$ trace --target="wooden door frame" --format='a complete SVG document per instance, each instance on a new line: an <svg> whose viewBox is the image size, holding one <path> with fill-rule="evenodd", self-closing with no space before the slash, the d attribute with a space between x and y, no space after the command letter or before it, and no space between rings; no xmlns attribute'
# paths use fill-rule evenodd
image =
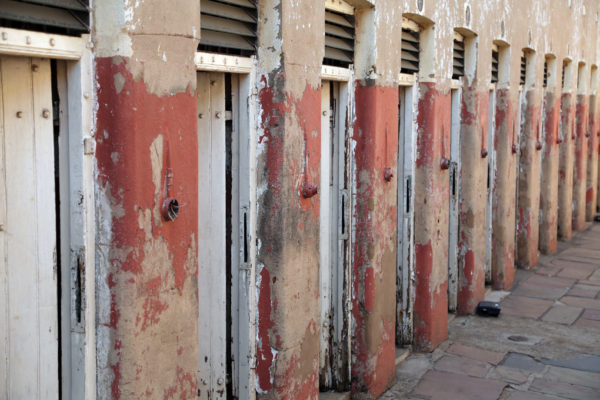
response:
<svg viewBox="0 0 600 400"><path fill-rule="evenodd" d="M58 150L60 187L55 188L60 195L61 255L61 312L63 317L59 322L61 333L60 355L61 359L61 382L63 398L84 398L92 400L96 398L96 328L95 229L94 160L95 146L93 126L94 110L93 60L89 35L74 37L8 28L0 28L2 39L0 43L0 55L47 58L57 60L57 77L60 96L65 99L60 104L60 136ZM81 290L81 312L78 317L72 311L71 296L74 290ZM77 288L75 271L79 272L80 284Z"/></svg>

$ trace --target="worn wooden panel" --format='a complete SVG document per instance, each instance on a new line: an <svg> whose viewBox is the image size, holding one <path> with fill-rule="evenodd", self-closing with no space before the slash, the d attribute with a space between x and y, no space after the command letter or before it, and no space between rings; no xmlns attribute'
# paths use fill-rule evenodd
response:
<svg viewBox="0 0 600 400"><path fill-rule="evenodd" d="M224 73L199 73L197 91L198 129L199 203L199 278L198 282L199 298L199 386L201 399L225 398L226 370L226 283L225 204L226 200L225 191L225 92Z"/></svg>
<svg viewBox="0 0 600 400"><path fill-rule="evenodd" d="M4 160L6 221L3 234L4 253L0 286L4 286L5 323L9 331L4 333L4 346L0 358L7 359L7 376L3 379L0 393L5 392L8 398L49 399L58 398L58 349L56 255L53 134L50 65L48 60L6 57L0 60L2 87Z"/></svg>
<svg viewBox="0 0 600 400"><path fill-rule="evenodd" d="M457 307L458 281L458 244L459 238L458 213L460 198L460 173L461 169L460 152L460 106L461 100L460 89L452 90L451 99L451 119L450 167L449 174L450 180L449 184L450 192L449 231L448 264L448 306L450 311L455 311Z"/></svg>
<svg viewBox="0 0 600 400"><path fill-rule="evenodd" d="M320 289L321 311L321 333L319 353L319 365L321 386L327 386L331 385L330 344L330 338L332 318L331 313L331 278L332 274L331 265L331 244L332 226L336 223L331 218L331 155L330 96L330 81L323 81L321 88L321 139L320 206Z"/></svg>
<svg viewBox="0 0 600 400"><path fill-rule="evenodd" d="M495 182L494 182L496 166L496 153L494 145L495 137L495 110L496 106L495 101L495 89L489 92L489 107L488 130L487 146L488 154L488 174L487 195L486 218L486 243L485 266L485 279L486 283L492 283L492 233L493 211L493 195Z"/></svg>

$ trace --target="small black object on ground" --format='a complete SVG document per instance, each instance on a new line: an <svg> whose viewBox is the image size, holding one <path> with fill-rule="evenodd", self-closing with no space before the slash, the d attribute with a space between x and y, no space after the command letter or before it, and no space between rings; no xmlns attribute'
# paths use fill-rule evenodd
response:
<svg viewBox="0 0 600 400"><path fill-rule="evenodd" d="M594 222L600 222L600 213L598 216L597 214L594 218Z"/></svg>
<svg viewBox="0 0 600 400"><path fill-rule="evenodd" d="M481 316L485 316L498 317L501 311L501 307L500 303L496 302L488 301L482 301L477 304L476 313Z"/></svg>

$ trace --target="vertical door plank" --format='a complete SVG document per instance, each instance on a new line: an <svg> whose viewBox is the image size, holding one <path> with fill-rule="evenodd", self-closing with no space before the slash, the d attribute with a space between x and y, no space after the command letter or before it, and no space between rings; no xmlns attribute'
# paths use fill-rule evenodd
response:
<svg viewBox="0 0 600 400"><path fill-rule="evenodd" d="M9 398L39 398L39 314L37 254L36 205L34 150L34 132L32 90L30 59L11 57L3 58L2 76L5 122L5 147L7 220L5 229L7 249L8 283L9 297L7 303L9 315Z"/></svg>
<svg viewBox="0 0 600 400"><path fill-rule="evenodd" d="M199 258L198 287L199 313L199 379L200 399L210 399L211 363L210 344L211 326L210 316L211 312L211 290L213 286L209 278L210 267L211 237L210 215L211 199L209 194L211 187L210 173L211 135L210 81L208 73L198 73L197 86L198 139L198 185L199 189L198 204L198 215L199 221L198 238L199 242L198 249Z"/></svg>
<svg viewBox="0 0 600 400"><path fill-rule="evenodd" d="M55 268L56 235L55 226L54 167L50 66L49 60L33 60L38 69L32 73L32 59L7 56L1 60L4 162L4 176L5 200L4 253L0 286L4 287L3 310L8 331L4 333L6 346L2 347L3 358L8 360L8 378L2 381L7 398L58 399L57 291ZM48 118L43 117L43 109L48 109Z"/></svg>
<svg viewBox="0 0 600 400"><path fill-rule="evenodd" d="M1 224L0 233L0 398L8 399L9 395L9 334L8 299L8 266L6 258L6 242L7 238L5 234L6 224L6 198L4 144L5 140L4 117L2 73L2 69L4 65L4 59L0 57L0 226Z"/></svg>
<svg viewBox="0 0 600 400"><path fill-rule="evenodd" d="M226 290L226 262L227 252L225 240L226 236L226 188L225 175L226 171L225 120L225 86L224 73L210 73L211 94L210 98L212 114L211 141L211 181L210 192L211 200L210 223L212 235L210 274L213 292L211 299L211 321L212 395L212 399L225 398L227 392L223 390L226 386L226 315L227 311Z"/></svg>
<svg viewBox="0 0 600 400"><path fill-rule="evenodd" d="M58 335L56 253L56 225L55 202L54 173L54 143L50 60L32 59L32 63L38 66L37 71L32 71L33 95L33 109L35 144L34 152L35 156L36 205L37 221L38 255L39 320L40 366L40 397L44 399L58 398Z"/></svg>
<svg viewBox="0 0 600 400"><path fill-rule="evenodd" d="M226 375L226 285L225 268L226 264L225 227L225 189L225 90L224 75L220 73L198 73L198 113L203 115L198 120L198 129L199 151L198 155L199 175L199 310L200 399L225 397Z"/></svg>

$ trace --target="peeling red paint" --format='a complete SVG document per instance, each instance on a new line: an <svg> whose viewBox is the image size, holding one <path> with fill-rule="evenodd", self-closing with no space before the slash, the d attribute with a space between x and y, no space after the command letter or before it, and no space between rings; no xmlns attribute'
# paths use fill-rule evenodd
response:
<svg viewBox="0 0 600 400"><path fill-rule="evenodd" d="M576 137L575 142L574 177L573 178L573 206L572 226L574 230L581 230L585 229L586 199L587 161L587 151L588 139L586 135L588 128L588 119L589 115L588 104L588 95L577 95L576 99L575 116L575 133Z"/></svg>
<svg viewBox="0 0 600 400"><path fill-rule="evenodd" d="M258 312L258 334L256 372L258 379L258 386L261 391L267 391L272 389L273 385L272 381L271 368L274 360L270 340L270 331L275 325L271 318L271 283L269 271L264 267L259 273L261 278L260 282L258 302L257 306Z"/></svg>
<svg viewBox="0 0 600 400"><path fill-rule="evenodd" d="M139 343L161 343L160 349L148 358L156 357L177 356L177 349L164 345L158 332L162 330L171 332L173 327L164 325L160 315L171 307L178 307L177 303L167 303L162 296L176 294L187 305L191 296L196 297L197 269L194 252L197 246L197 185L189 184L197 181L196 98L190 89L183 93L161 96L149 93L143 79L135 79L129 70L126 59L116 58L96 58L96 78L98 89L96 152L99 192L104 193L112 211L112 221L105 221L110 225L108 261L111 268L107 273L107 282L110 293L110 320L104 323L110 328L109 338L113 341L110 367L113 371L112 393L117 399L121 392L120 385L130 371L139 371L142 380L145 371L150 371L138 357L140 350L131 344L132 339ZM138 224L142 210L159 210L163 199L155 194L152 163L150 156L151 145L160 134L169 143L171 150L178 157L172 157L173 186L172 194L183 206L178 219L168 223L153 218L146 231ZM127 396L142 396L153 387L133 385ZM158 260L153 252L159 242L167 256ZM116 90L114 77L118 73L123 79L123 87ZM197 339L190 338L186 350L197 347ZM132 301L141 293L147 295L141 304ZM194 352L180 356L189 363ZM161 194L165 177L163 172L159 189ZM136 360L141 363L136 368L131 364ZM115 154L119 154L118 162L111 158ZM195 374L191 386L197 387ZM189 289L183 287L190 281ZM164 280L169 275L169 283Z"/></svg>
<svg viewBox="0 0 600 400"><path fill-rule="evenodd" d="M391 384L394 377L394 363L388 360L388 355L395 352L395 302L388 301L395 298L395 285L388 288L386 279L395 280L395 246L390 250L390 243L395 243L396 225L396 185L385 181L385 172L387 168L395 175L397 160L398 132L398 90L394 87L387 88L367 85L357 81L356 92L356 118L353 132L356 145L355 152L357 198L354 212L356 238L354 242L352 282L353 290L353 315L356 326L354 333L352 371L352 393L367 392L372 398L377 397ZM391 252L394 259L394 263L384 262L384 254ZM385 288L389 293L377 288Z"/></svg>
<svg viewBox="0 0 600 400"><path fill-rule="evenodd" d="M420 83L419 88L419 95L417 115L417 139L415 181L415 208L419 207L420 211L415 214L415 292L414 315L414 345L417 349L430 351L447 338L448 328L447 320L448 304L447 288L448 226L449 180L449 172L440 169L440 159L450 156L451 93L439 93L434 83Z"/></svg>

